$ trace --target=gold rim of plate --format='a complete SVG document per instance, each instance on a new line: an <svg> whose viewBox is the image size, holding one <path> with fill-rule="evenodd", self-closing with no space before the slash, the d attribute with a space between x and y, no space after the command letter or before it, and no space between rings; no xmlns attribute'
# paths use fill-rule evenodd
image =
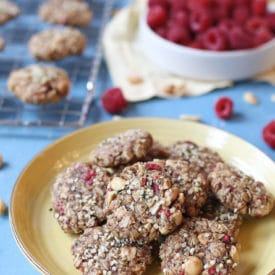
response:
<svg viewBox="0 0 275 275"><path fill-rule="evenodd" d="M58 140L47 147L30 161L17 180L11 196L10 211L10 222L12 231L19 248L36 269L45 274L60 274L67 275L81 274L73 266L72 257L70 253L70 247L75 236L71 236L62 232L54 218L51 212L50 191L53 181L57 174L76 161L87 160L89 153L101 140L129 129L138 128L150 131L155 139L166 145L180 139L191 140L201 145L210 147L220 153L225 161L236 166L248 174L265 183L269 191L275 196L275 166L273 161L257 148L243 140L233 135L213 127L193 122L159 118L134 118L100 123L74 132ZM273 245L275 241L275 215L275 209L269 216L259 220L252 219L246 220L241 229L239 240L242 246L241 258L237 273L241 275L248 274L255 275L266 274L275 267ZM155 265L149 268L146 274L161 274L159 266Z"/></svg>

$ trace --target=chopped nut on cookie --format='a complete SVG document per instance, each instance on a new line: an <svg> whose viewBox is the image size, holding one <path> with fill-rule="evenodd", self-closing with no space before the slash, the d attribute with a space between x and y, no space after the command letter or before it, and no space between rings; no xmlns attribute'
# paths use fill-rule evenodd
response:
<svg viewBox="0 0 275 275"><path fill-rule="evenodd" d="M79 238L75 240L72 246L72 253L75 267L80 270L84 274L115 274L128 275L133 274L139 275L143 274L147 266L152 263L151 247L147 245L142 246L135 243L131 243L126 240L116 238L106 226L89 228Z"/></svg>
<svg viewBox="0 0 275 275"><path fill-rule="evenodd" d="M214 274L228 275L233 274L234 270L238 264L239 258L239 246L236 242L235 238L231 234L229 229L224 225L220 224L216 221L211 221L201 218L194 218L190 219L186 219L180 229L169 235L161 246L160 251L161 265L164 275L177 274L203 275Z"/></svg>

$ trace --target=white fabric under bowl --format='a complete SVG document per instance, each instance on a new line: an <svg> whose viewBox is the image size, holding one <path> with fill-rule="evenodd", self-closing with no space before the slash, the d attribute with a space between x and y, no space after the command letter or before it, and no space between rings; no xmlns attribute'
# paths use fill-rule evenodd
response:
<svg viewBox="0 0 275 275"><path fill-rule="evenodd" d="M145 13L143 13L140 19L139 25L138 44L149 59L166 71L182 76L196 79L207 80L241 80L250 78L275 66L275 38L259 47L253 49L245 50L229 51L217 52L205 50L198 50L176 44L164 39L152 31L147 24L146 21Z"/></svg>

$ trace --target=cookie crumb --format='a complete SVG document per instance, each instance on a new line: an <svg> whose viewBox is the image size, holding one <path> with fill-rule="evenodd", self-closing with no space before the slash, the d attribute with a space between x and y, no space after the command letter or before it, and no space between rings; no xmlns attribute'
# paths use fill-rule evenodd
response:
<svg viewBox="0 0 275 275"><path fill-rule="evenodd" d="M185 121L189 121L200 122L201 121L201 117L197 115L181 114L179 118L181 118L179 119Z"/></svg>
<svg viewBox="0 0 275 275"><path fill-rule="evenodd" d="M250 92L246 92L245 94L244 92L243 98L246 102L252 105L257 105L259 104L259 100L257 98L254 93Z"/></svg>
<svg viewBox="0 0 275 275"><path fill-rule="evenodd" d="M6 211L6 207L5 203L1 198L0 200L0 214L1 216L5 215Z"/></svg>
<svg viewBox="0 0 275 275"><path fill-rule="evenodd" d="M270 100L271 98L271 101L275 103L275 94L272 94Z"/></svg>

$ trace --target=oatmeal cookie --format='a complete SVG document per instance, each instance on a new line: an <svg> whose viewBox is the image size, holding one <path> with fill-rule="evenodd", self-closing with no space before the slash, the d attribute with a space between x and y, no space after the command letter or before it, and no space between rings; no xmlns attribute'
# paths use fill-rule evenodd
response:
<svg viewBox="0 0 275 275"><path fill-rule="evenodd" d="M67 0L49 0L41 5L39 9L39 14L42 19L43 20L54 24L58 24L74 26L85 26L89 24L92 18L92 12L87 3L83 1Z"/></svg>
<svg viewBox="0 0 275 275"><path fill-rule="evenodd" d="M263 183L255 180L251 177L246 175L242 172L236 168L227 164L222 163L218 163L213 171L209 174L209 178L211 186L212 191L222 204L236 213L243 214L247 214L254 217L262 217L270 213L271 209L272 211L274 201L272 195L266 189Z"/></svg>
<svg viewBox="0 0 275 275"><path fill-rule="evenodd" d="M0 3L0 25L1 25L14 18L19 15L20 11L19 7L14 3L10 1L6 0L1 0Z"/></svg>
<svg viewBox="0 0 275 275"><path fill-rule="evenodd" d="M223 161L217 152L215 152L209 148L207 147L200 146L192 142L188 141L178 141L173 144L167 147L170 152L170 154L169 158L174 159L181 159L186 160L191 162L195 162L202 168L204 168L205 172L208 173L213 170L217 162L223 162Z"/></svg>
<svg viewBox="0 0 275 275"><path fill-rule="evenodd" d="M50 66L45 66L35 64L37 65L30 65L30 66L12 71L9 77L8 82L8 88L13 94L24 102L32 104L45 104L57 102L67 95L69 93L70 85L70 81L66 72L62 69Z"/></svg>
<svg viewBox="0 0 275 275"><path fill-rule="evenodd" d="M28 45L30 53L36 58L41 60L50 61L59 60L71 55L80 55L84 50L86 46L86 39L85 35L80 32L79 30L71 28L65 28L63 29L53 29L45 30L41 32L34 35L30 40Z"/></svg>
<svg viewBox="0 0 275 275"><path fill-rule="evenodd" d="M2 51L5 47L5 42L3 38L3 37L0 36L0 51Z"/></svg>
<svg viewBox="0 0 275 275"><path fill-rule="evenodd" d="M238 264L239 260L239 246L232 235L230 235L230 231L226 226L215 221L211 221L201 218L193 218L191 219L186 219L182 227L177 231L168 236L164 243L160 246L160 254L162 271L166 275L175 275L184 274L201 275L215 274L226 275L233 274L234 270Z"/></svg>
<svg viewBox="0 0 275 275"><path fill-rule="evenodd" d="M156 159L167 159L169 157L170 153L170 151L164 146L159 142L155 140L154 140L152 145L150 149L148 151L143 161L150 161Z"/></svg>
<svg viewBox="0 0 275 275"><path fill-rule="evenodd" d="M90 160L94 163L100 166L107 167L115 167L133 162L144 158L147 154L152 145L153 141L151 134L149 132L138 129L132 129L127 131L106 139L99 144L90 154Z"/></svg>
<svg viewBox="0 0 275 275"><path fill-rule="evenodd" d="M103 209L107 185L110 179L108 171L104 168L93 166L87 163L76 163L57 176L52 188L52 199L54 216L63 230L67 233L79 233L89 227L96 226L105 220L105 215Z"/></svg>
<svg viewBox="0 0 275 275"><path fill-rule="evenodd" d="M120 274L123 275L138 275L143 274L147 266L152 263L151 249L149 245L140 246L136 244L130 243L117 238L104 226L102 227L97 227L88 229L72 244L72 252L74 260L74 264L77 269L81 270L84 275Z"/></svg>
<svg viewBox="0 0 275 275"><path fill-rule="evenodd" d="M200 213L200 217L202 217L210 220L214 220L220 223L221 223L225 224L232 234L232 235L237 237L239 233L239 231L243 221L243 219L241 215L230 210L229 210L220 203L215 197L212 193L210 193L205 204L201 209Z"/></svg>
<svg viewBox="0 0 275 275"><path fill-rule="evenodd" d="M179 174L177 173L180 168L179 163L176 168L170 162L163 160L155 160L147 163L139 162L127 167L121 172L120 177L115 177L110 184L107 193L106 207L107 217L107 226L118 236L122 238L128 238L134 241L138 240L142 242L147 243L158 238L160 234L167 235L177 228L183 221L183 212L193 210L194 206L205 202L207 195L202 191L201 184L195 192L191 181L197 182L204 181L207 185L207 181L199 174L195 174L189 178L188 172ZM200 194L206 198L204 200L195 201ZM187 167L181 169L189 171ZM187 161L183 165L188 166ZM191 193L186 189L192 189ZM186 188L182 186L186 184Z"/></svg>
<svg viewBox="0 0 275 275"><path fill-rule="evenodd" d="M180 160L173 160L169 159L165 161L165 173L166 177L171 178L172 182L177 185L180 191L184 194L185 198L184 206L186 215L191 216L197 216L201 208L206 202L209 190L209 184L204 170L197 166L196 163Z"/></svg>

